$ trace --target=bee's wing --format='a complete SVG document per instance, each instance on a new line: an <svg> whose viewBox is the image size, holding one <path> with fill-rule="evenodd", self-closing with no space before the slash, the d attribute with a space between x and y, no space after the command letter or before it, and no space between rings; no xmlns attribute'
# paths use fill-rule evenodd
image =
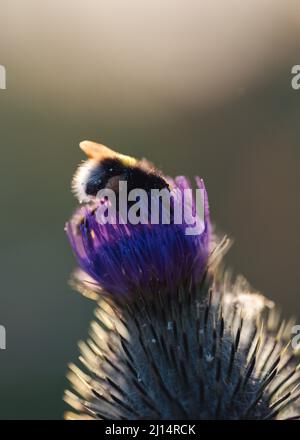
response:
<svg viewBox="0 0 300 440"><path fill-rule="evenodd" d="M121 160L124 166L131 166L136 165L138 161L134 158L130 156L125 155L118 153L111 149L101 144L91 141L83 141L79 144L80 147L89 158L100 162L105 159L117 159Z"/></svg>
<svg viewBox="0 0 300 440"><path fill-rule="evenodd" d="M108 158L113 158L117 156L117 153L109 148L101 144L91 141L86 141L88 140L80 142L79 146L88 157L92 159L96 159L100 161L103 159Z"/></svg>

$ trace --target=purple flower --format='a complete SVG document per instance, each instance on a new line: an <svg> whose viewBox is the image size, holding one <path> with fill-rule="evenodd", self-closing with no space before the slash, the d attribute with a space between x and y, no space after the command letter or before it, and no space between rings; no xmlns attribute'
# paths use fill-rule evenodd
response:
<svg viewBox="0 0 300 440"><path fill-rule="evenodd" d="M230 243L227 237L215 244L210 223L207 196L203 181L197 177L196 183L201 193L201 211L199 207L198 191L194 199L189 181L183 177L168 179L159 172L151 173L152 166L118 154L98 144L84 141L82 148L90 158L76 173L74 187L76 195L88 203L78 210L67 225L67 232L80 267L73 279L77 290L98 301L96 321L92 323L89 340L81 345L83 372L73 364L68 375L75 392L67 391L64 398L76 411L66 414L66 418L117 420L122 419L170 420L217 419L299 419L299 368L296 362L296 353L286 339L291 333L291 323L281 322L272 302L257 293L240 277L234 283L222 268L222 258ZM121 190L115 191L117 183L126 181L132 189L142 186L146 192L138 204L141 222L135 223L130 215L133 204L125 212L129 221L124 223L124 211L117 209L118 216L109 218L117 223L104 223L99 211L109 210L115 203L98 194L100 189L114 190L117 199L122 199ZM152 189L166 189L166 195L175 194L170 210L162 200L154 209ZM171 214L169 223L164 222L166 210ZM183 209L183 215L178 215L178 202ZM152 214L157 214L157 222L153 222ZM193 228L194 235L188 235Z"/></svg>
<svg viewBox="0 0 300 440"><path fill-rule="evenodd" d="M197 177L196 181L198 188L203 190L204 198L204 217L202 233L194 235L187 235L185 229L189 226L184 219L181 225L171 221L170 224L150 224L152 223L134 225L129 223L124 225L119 221L115 224L102 224L97 221L96 209L101 202L97 201L93 206L86 205L78 209L66 226L67 234L81 269L97 283L102 290L111 294L126 295L141 291L157 291L164 289L171 291L185 284L195 284L201 280L206 268L210 250L211 232L207 195L203 181ZM180 191L184 199L184 190L191 189L190 184L185 177L177 177L174 181L170 181L173 187ZM192 213L196 212L195 200L191 199Z"/></svg>

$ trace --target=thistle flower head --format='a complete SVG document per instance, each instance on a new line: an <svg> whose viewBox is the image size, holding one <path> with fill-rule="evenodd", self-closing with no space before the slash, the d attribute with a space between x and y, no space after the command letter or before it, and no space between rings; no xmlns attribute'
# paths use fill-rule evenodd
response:
<svg viewBox="0 0 300 440"><path fill-rule="evenodd" d="M300 370L296 362L296 354L288 341L291 336L291 323L280 320L274 304L261 295L252 291L242 277L233 283L221 267L221 260L227 245L226 239L214 246L208 210L207 195L202 181L197 179L198 188L204 190L204 212L203 227L200 234L186 235L186 222L177 225L172 216L171 224L146 224L98 223L96 212L102 201L86 205L77 211L67 225L67 233L81 269L76 276L76 289L99 301L88 341L80 344L83 370L71 364L69 376L74 391L66 391L65 401L75 410L67 414L66 418L113 419L274 419L300 418ZM186 178L168 179L169 185L182 193L191 186ZM107 154L107 149L88 144L89 154ZM114 184L116 176L109 166L110 177L100 180ZM98 185L97 176L93 162L93 188ZM133 185L131 170L125 173ZM191 199L192 212L195 212L195 201Z"/></svg>
<svg viewBox="0 0 300 440"><path fill-rule="evenodd" d="M144 224L124 224L117 218L115 224L98 222L97 209L103 201L96 201L91 205L86 205L78 210L67 224L66 230L80 267L106 292L121 295L127 295L139 291L158 290L162 289L170 291L178 288L186 282L194 284L200 281L207 264L210 248L211 229L206 191L202 179L196 179L198 188L202 190L204 195L204 218L201 233L193 235L187 235L186 231L189 226L182 216L182 224L177 224L171 219L170 224L152 224L148 222ZM173 181L173 186L184 196L185 189L190 189L190 185L187 179L182 176ZM191 211L196 215L195 199L191 199Z"/></svg>

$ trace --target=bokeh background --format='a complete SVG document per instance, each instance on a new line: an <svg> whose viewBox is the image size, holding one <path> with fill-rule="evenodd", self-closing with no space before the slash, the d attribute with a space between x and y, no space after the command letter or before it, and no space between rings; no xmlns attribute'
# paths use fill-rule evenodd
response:
<svg viewBox="0 0 300 440"><path fill-rule="evenodd" d="M77 165L83 158L77 144L85 138L101 142L124 153L149 158L169 174L200 175L205 179L209 194L212 217L221 232L226 232L236 240L226 262L238 273L243 273L253 286L281 305L284 316L296 315L300 323L299 217L300 117L300 92L291 88L291 67L300 63L300 3L289 0L216 1L200 0L81 0L26 0L0 0L0 63L7 69L7 90L0 90L1 205L0 288L0 322L7 330L7 351L0 351L0 419L60 419L66 407L62 401L67 363L77 358L77 340L86 338L94 307L92 302L73 292L67 282L75 262L64 232L64 225L76 203L70 191L70 179Z"/></svg>

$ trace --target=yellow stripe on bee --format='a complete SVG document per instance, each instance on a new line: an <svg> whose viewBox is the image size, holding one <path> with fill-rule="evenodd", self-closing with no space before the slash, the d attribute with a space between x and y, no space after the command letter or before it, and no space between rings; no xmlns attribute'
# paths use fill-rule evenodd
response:
<svg viewBox="0 0 300 440"><path fill-rule="evenodd" d="M132 166L136 165L138 161L134 158L130 156L119 154L118 157L122 162L124 166Z"/></svg>

